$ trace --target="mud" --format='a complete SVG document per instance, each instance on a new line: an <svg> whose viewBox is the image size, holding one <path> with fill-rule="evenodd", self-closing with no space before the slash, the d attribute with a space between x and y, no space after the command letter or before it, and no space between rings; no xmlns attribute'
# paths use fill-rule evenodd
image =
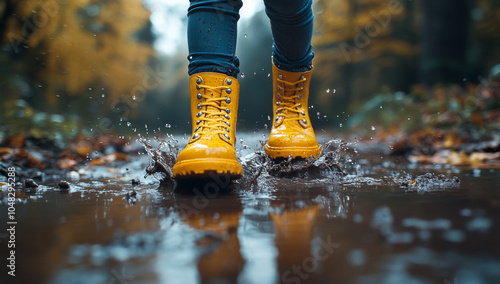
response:
<svg viewBox="0 0 500 284"><path fill-rule="evenodd" d="M500 218L500 170L470 168L447 165L424 166L383 154L375 148L337 140L324 139L322 155L316 159L272 162L262 154L261 144L255 135L244 135L237 149L246 177L236 181L216 176L208 180L177 183L170 180L171 168L182 143L168 136L165 143L142 137L145 151L131 162L110 167L96 167L61 177L39 181L35 192L29 192L20 184L16 206L17 221L16 242L17 275L15 279L8 278L3 267L0 283L496 283L500 275L500 248L497 244ZM6 236L0 233L0 254L7 255ZM6 224L6 206L1 205L0 225Z"/></svg>

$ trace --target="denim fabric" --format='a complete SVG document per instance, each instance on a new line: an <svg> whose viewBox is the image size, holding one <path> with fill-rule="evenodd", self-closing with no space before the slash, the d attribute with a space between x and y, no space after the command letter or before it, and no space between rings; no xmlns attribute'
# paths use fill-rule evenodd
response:
<svg viewBox="0 0 500 284"><path fill-rule="evenodd" d="M239 72L239 60L235 55L237 31L237 22L239 18L239 11L242 6L242 0L190 0L190 6L188 10L188 17L189 75L202 72L217 72L236 77ZM293 72L303 72L311 69L314 55L311 43L313 28L312 0L264 0L267 14L270 20L274 40L273 49L273 60L277 67L283 70Z"/></svg>

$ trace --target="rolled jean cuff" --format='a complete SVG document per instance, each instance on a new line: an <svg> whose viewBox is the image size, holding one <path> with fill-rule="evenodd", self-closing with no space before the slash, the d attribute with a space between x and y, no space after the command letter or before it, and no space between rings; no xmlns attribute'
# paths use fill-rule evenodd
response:
<svg viewBox="0 0 500 284"><path fill-rule="evenodd" d="M239 72L239 60L236 56L232 56L224 54L212 54L214 53L207 54L197 53L193 53L188 56L188 60L190 61L188 73L190 76L194 74L205 72L213 72L225 74L234 77L236 77Z"/></svg>
<svg viewBox="0 0 500 284"><path fill-rule="evenodd" d="M273 62L275 66L282 70L290 72L305 72L311 70L313 67L312 63L314 56L313 49L311 45L306 55L302 59L292 61L288 60L278 52L275 45L273 45Z"/></svg>

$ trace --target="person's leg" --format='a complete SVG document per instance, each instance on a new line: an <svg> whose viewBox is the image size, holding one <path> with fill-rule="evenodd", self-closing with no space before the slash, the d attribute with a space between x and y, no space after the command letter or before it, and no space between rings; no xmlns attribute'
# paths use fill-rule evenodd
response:
<svg viewBox="0 0 500 284"><path fill-rule="evenodd" d="M270 20L274 40L273 51L273 61L277 67L283 70L293 72L304 72L312 69L312 62L314 55L311 42L313 31L313 21L312 0L264 0L267 14Z"/></svg>
<svg viewBox="0 0 500 284"><path fill-rule="evenodd" d="M188 58L189 62L188 71L189 75L204 72L217 72L236 77L239 71L239 59L235 56L237 29L237 22L239 18L239 10L242 5L242 0L191 0L188 12L188 43L189 53Z"/></svg>
<svg viewBox="0 0 500 284"><path fill-rule="evenodd" d="M270 136L265 146L265 153L273 158L301 157L305 158L318 155L320 151L309 117L308 110L309 87L311 76L312 62L314 55L311 43L313 28L312 0L265 0L266 12L270 19L274 41L273 50L273 114L274 118Z"/></svg>
<svg viewBox="0 0 500 284"><path fill-rule="evenodd" d="M239 84L236 78L238 71L238 60L235 56L236 38L236 24L239 18L239 10L242 5L241 0L192 0L188 12L188 30L190 91L191 101L192 135L185 149L179 153L176 163L172 169L173 177L177 179L196 178L207 178L223 174L229 177L242 177L242 168L237 159L234 147L236 138L235 129L239 95Z"/></svg>

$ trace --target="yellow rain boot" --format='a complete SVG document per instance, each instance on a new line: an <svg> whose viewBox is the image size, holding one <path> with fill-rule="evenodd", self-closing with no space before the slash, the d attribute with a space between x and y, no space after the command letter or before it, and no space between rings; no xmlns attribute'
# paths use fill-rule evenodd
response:
<svg viewBox="0 0 500 284"><path fill-rule="evenodd" d="M242 168L237 159L234 147L236 138L235 133L239 94L239 83L236 78L219 73L200 73L190 76L191 111L192 117L192 135L185 149L179 153L176 163L173 168L173 177L178 179L195 178L208 178L215 174L219 175L226 174L231 178L238 178L242 176Z"/></svg>
<svg viewBox="0 0 500 284"><path fill-rule="evenodd" d="M312 156L317 156L320 152L320 148L316 140L314 132L310 120L308 112L308 107L309 87L312 71L302 72L289 72L279 69L273 63L273 88L274 92L273 101L273 124L268 142L265 146L265 152L272 158L286 158L291 155L294 158L299 157L306 158Z"/></svg>

